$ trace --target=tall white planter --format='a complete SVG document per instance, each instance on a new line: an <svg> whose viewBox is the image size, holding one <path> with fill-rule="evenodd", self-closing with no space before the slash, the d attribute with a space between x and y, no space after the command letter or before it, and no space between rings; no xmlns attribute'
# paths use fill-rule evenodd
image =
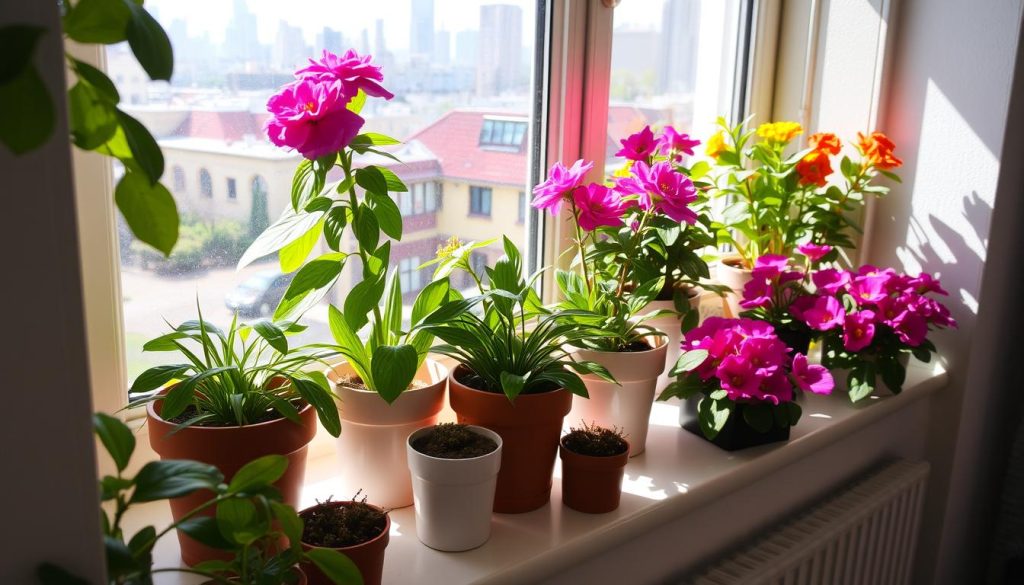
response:
<svg viewBox="0 0 1024 585"><path fill-rule="evenodd" d="M501 461L502 441L498 434L482 427L468 426L472 432L492 439L497 445L497 449L479 457L464 459L441 459L424 454L411 447L415 440L431 431L433 427L423 428L411 434L406 443L409 468L412 474L417 535L421 542L434 549L453 552L469 550L483 545L490 538L492 513L498 473Z"/></svg>
<svg viewBox="0 0 1024 585"><path fill-rule="evenodd" d="M725 317L737 317L742 310L739 304L743 297L743 290L745 286L752 278L750 269L741 268L738 257L725 258L717 265L716 272L717 281L731 288L733 292L726 294L726 307L730 313Z"/></svg>
<svg viewBox="0 0 1024 585"><path fill-rule="evenodd" d="M411 432L423 427L434 425L443 406L448 372L447 368L428 358L418 371L415 378L427 386L405 391L390 405L374 392L352 388L338 383L343 377L354 373L347 362L338 363L326 372L336 394L340 398L337 402L342 425L342 432L335 442L340 471L336 496L348 498L360 490L376 505L387 509L405 507L413 504L412 482L407 463L406 440Z"/></svg>
<svg viewBox="0 0 1024 585"><path fill-rule="evenodd" d="M658 343L654 349L637 352L608 352L583 349L576 349L574 353L578 359L593 361L604 366L620 384L611 383L592 375L582 376L590 397L573 396L573 407L566 420L570 426L595 423L604 427L617 427L625 434L630 444L630 458L643 452L649 427L649 419L658 379L666 367L667 341L665 337L650 340Z"/></svg>

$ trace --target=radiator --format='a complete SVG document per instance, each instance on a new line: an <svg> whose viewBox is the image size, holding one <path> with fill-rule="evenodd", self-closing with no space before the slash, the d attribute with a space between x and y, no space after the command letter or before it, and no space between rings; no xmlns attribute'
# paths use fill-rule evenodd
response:
<svg viewBox="0 0 1024 585"><path fill-rule="evenodd" d="M883 466L788 522L778 527L684 581L692 585L898 585L909 583L929 468L928 463L899 460Z"/></svg>

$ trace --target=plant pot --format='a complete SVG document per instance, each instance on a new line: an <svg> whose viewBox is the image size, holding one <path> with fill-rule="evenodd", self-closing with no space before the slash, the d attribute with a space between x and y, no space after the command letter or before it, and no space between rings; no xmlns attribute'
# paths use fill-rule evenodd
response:
<svg viewBox="0 0 1024 585"><path fill-rule="evenodd" d="M774 329L778 338L785 343L790 350L791 355L798 353L808 356L812 337L810 332L792 329L780 326Z"/></svg>
<svg viewBox="0 0 1024 585"><path fill-rule="evenodd" d="M461 364L450 375L450 401L460 423L485 427L497 433L502 438L502 459L497 481L494 506L494 511L500 513L523 513L542 507L550 500L552 476L563 420L572 407L572 394L562 388L545 393L519 395L513 403L503 394L482 391L463 385L458 379L462 372L468 372Z"/></svg>
<svg viewBox="0 0 1024 585"><path fill-rule="evenodd" d="M678 314L660 316L649 320L645 323L664 334L667 340L667 348L665 366L657 381L656 392L660 392L673 381L668 372L678 359L681 352L681 343L682 339L681 322ZM643 309L645 313L658 310L676 311L674 300L654 300ZM702 307L703 295L701 291L694 289L687 289L691 308L700 311Z"/></svg>
<svg viewBox="0 0 1024 585"><path fill-rule="evenodd" d="M352 546L331 548L345 555L356 565L362 576L364 585L379 585L382 580L383 569L386 548L389 544L391 523L390 517L385 512L386 524L380 535L368 541ZM302 563L301 567L307 575L310 585L332 585L331 581L313 563ZM335 507L350 505L352 501L332 501L320 505ZM318 547L302 542L303 550L308 551ZM314 506L300 511L300 517L305 513L318 506ZM384 513L383 509L377 506L373 507Z"/></svg>
<svg viewBox="0 0 1024 585"><path fill-rule="evenodd" d="M338 479L338 493L350 496L361 490L380 506L390 510L413 505L412 485L405 448L406 439L414 430L436 424L439 412L443 409L445 388L448 373L447 368L428 358L417 372L415 379L427 384L423 387L406 390L390 405L375 392L338 384L342 377L354 373L347 361L335 365L326 373L338 398L338 405L343 431L336 441L336 450L341 473Z"/></svg>
<svg viewBox="0 0 1024 585"><path fill-rule="evenodd" d="M304 476L308 444L316 434L317 422L315 410L307 404L299 413L302 425L283 418L241 427L188 427L172 433L177 425L164 420L159 415L162 405L161 400L147 404L147 420L150 444L162 459L184 459L200 461L215 466L222 472L227 483L239 469L254 459L271 454L286 455L289 464L282 477L274 484L280 492L284 503L294 507L298 505ZM229 553L205 546L178 531L182 560L190 566L206 560L232 558ZM212 497L212 491L203 490L170 501L172 516L176 521ZM206 515L213 515L212 507Z"/></svg>
<svg viewBox="0 0 1024 585"><path fill-rule="evenodd" d="M706 438L700 428L698 420L695 418L682 425L684 429L713 444L726 451L734 451L777 442L789 440L791 426L781 427L774 426L766 433L760 433L749 426L743 418L743 412L744 404L738 403L736 409L729 418L717 436L713 439Z"/></svg>
<svg viewBox="0 0 1024 585"><path fill-rule="evenodd" d="M424 454L413 448L412 443L420 437L432 431L433 427L421 429L411 434L407 442L408 465L411 470L415 503L416 529L419 540L432 549L451 552L469 550L483 545L490 537L496 485L502 457L502 438L494 431L477 426L469 426L472 432L492 439L498 445L495 450L482 456L463 459L445 459Z"/></svg>
<svg viewBox="0 0 1024 585"><path fill-rule="evenodd" d="M579 454L567 448L564 443L560 441L559 452L562 463L562 501L565 506L584 513L598 514L610 512L619 507L624 469L629 457L629 449L620 454L611 456L594 456Z"/></svg>
<svg viewBox="0 0 1024 585"><path fill-rule="evenodd" d="M667 343L665 337L648 339L658 344L653 349L635 352L609 352L577 348L574 354L578 359L592 361L604 366L620 384L609 382L594 375L581 375L588 391L589 399L574 395L572 410L569 416L569 425L594 424L608 428L616 428L629 438L630 447L629 458L638 455L644 451L649 425L649 420L659 376L666 368Z"/></svg>
<svg viewBox="0 0 1024 585"><path fill-rule="evenodd" d="M743 267L742 260L737 256L722 258L716 269L717 280L722 284L731 288L733 292L725 294L726 317L738 317L743 308L738 304L742 299L744 286L752 279L751 270Z"/></svg>

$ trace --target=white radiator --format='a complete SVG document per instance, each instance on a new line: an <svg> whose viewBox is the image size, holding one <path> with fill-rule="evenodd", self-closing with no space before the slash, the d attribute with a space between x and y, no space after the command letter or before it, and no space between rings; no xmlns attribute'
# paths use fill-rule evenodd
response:
<svg viewBox="0 0 1024 585"><path fill-rule="evenodd" d="M753 543L719 561L685 582L694 585L899 585L909 583L929 467L928 463L900 461L888 464L834 495L795 519L762 536Z"/></svg>

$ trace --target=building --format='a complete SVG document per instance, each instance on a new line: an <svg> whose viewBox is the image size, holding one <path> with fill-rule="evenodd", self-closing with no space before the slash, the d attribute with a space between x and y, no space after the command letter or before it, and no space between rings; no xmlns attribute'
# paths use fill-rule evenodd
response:
<svg viewBox="0 0 1024 585"><path fill-rule="evenodd" d="M434 55L434 0L411 0L410 29L410 57L414 58L431 59Z"/></svg>
<svg viewBox="0 0 1024 585"><path fill-rule="evenodd" d="M669 0L664 3L658 54L658 89L660 93L688 93L693 91L695 85L697 60L697 43L699 34L700 0Z"/></svg>
<svg viewBox="0 0 1024 585"><path fill-rule="evenodd" d="M280 20L274 44L271 53L270 67L276 71L292 71L305 63L307 58L313 53L307 45L301 28L289 24Z"/></svg>
<svg viewBox="0 0 1024 585"><path fill-rule="evenodd" d="M481 5L480 14L477 79L477 94L482 97L495 96L507 91L522 87L526 81L522 65L522 9L518 6L503 4Z"/></svg>
<svg viewBox="0 0 1024 585"><path fill-rule="evenodd" d="M479 41L479 32L475 30L467 30L456 33L455 38L454 64L459 67L472 68L475 70L478 61Z"/></svg>
<svg viewBox="0 0 1024 585"><path fill-rule="evenodd" d="M322 31L317 36L317 45L313 50L314 55L319 56L321 50L327 50L337 54L341 54L346 50L346 46L344 38L341 32L325 26Z"/></svg>
<svg viewBox="0 0 1024 585"><path fill-rule="evenodd" d="M446 30L438 30L434 35L433 55L432 58L433 64L441 66L448 66L451 62L451 33Z"/></svg>

